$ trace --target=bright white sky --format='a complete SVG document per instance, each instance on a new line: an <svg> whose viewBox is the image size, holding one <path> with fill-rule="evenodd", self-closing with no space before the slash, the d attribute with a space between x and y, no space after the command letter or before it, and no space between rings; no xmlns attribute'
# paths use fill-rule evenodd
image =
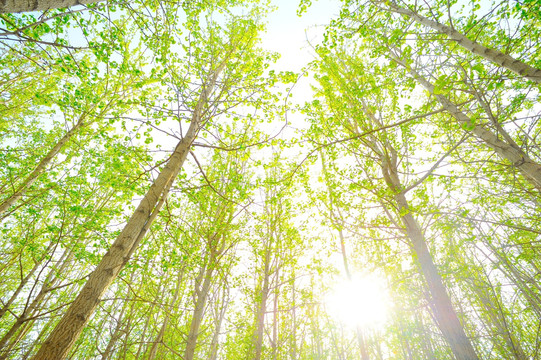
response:
<svg viewBox="0 0 541 360"><path fill-rule="evenodd" d="M262 36L263 49L280 53L282 57L271 67L278 71L289 71L300 72L310 61L314 60L313 51L308 41L314 46L322 41L326 25L339 14L340 0L313 0L312 4L301 17L297 16L297 10L300 0L273 0L272 5L278 8L267 17L267 33ZM311 100L311 91L310 87L311 77L302 77L292 93L294 102L298 104Z"/></svg>
<svg viewBox="0 0 541 360"><path fill-rule="evenodd" d="M268 16L268 31L262 38L264 48L273 51L280 53L281 57L275 67L278 70L284 70L299 71L309 62L313 59L311 49L307 42L307 39L315 45L321 41L325 26L329 23L332 18L336 18L339 12L340 5L340 1L324 0L315 0L310 8L300 17L296 15L298 6L300 0L276 0L271 3L279 8Z"/></svg>

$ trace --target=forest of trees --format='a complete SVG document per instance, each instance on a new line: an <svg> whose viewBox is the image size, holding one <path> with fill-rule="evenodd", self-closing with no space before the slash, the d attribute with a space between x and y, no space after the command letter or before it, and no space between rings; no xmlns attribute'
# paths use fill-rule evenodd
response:
<svg viewBox="0 0 541 360"><path fill-rule="evenodd" d="M58 360L63 359L245 359L249 360L384 359L541 359L541 74L541 2L534 0L342 0L319 43L310 43L312 55L301 72L275 70L279 54L265 49L262 40L273 1L243 0L34 0L2 0L0 8L0 359ZM350 327L332 314L326 301L335 284L360 274L372 275L389 298L385 319L377 327L363 322ZM300 82L313 86L308 101L293 101ZM313 5L311 0L298 0L298 17L307 16ZM355 290L360 296L379 297L368 287ZM370 307L352 298L353 306Z"/></svg>

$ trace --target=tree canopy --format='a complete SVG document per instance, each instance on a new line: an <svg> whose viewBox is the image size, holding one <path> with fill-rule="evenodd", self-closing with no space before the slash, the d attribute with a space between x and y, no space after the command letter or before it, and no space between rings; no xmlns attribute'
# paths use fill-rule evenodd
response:
<svg viewBox="0 0 541 360"><path fill-rule="evenodd" d="M292 359L541 359L541 222L540 218L541 162L540 134L541 32L538 1L342 0L318 39L309 43L311 54L301 72L276 69L281 54L266 48L267 17L282 3L256 0L164 1L7 1L0 6L0 359L185 359ZM316 2L299 0L297 15L308 17Z"/></svg>

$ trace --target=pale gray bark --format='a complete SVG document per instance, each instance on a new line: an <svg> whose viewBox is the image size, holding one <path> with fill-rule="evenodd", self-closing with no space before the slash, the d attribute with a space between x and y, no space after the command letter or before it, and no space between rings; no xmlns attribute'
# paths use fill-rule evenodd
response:
<svg viewBox="0 0 541 360"><path fill-rule="evenodd" d="M517 168L529 183L541 191L541 165L533 160L513 141L511 143L501 139L494 133L481 124L475 122L468 116L458 108L458 106L451 101L445 96L441 94L437 94L433 85L420 74L410 67L405 65L401 60L393 56L393 58L396 62L405 67L410 74L431 94L438 100L445 110L451 114L458 122L468 127L472 127L471 131L502 158L508 160L513 166Z"/></svg>
<svg viewBox="0 0 541 360"><path fill-rule="evenodd" d="M84 124L84 116L81 116L78 121L53 147L39 163L36 167L20 184L12 195L0 203L0 219L4 213L24 195L30 186L36 181L38 177L47 167L55 157L62 149L65 144Z"/></svg>
<svg viewBox="0 0 541 360"><path fill-rule="evenodd" d="M0 319L2 318L4 314L8 311L9 308L16 299L29 280L34 274L40 265L44 258L41 258L40 260L36 262L34 266L27 275L23 278L19 284L19 285L7 302L3 304L3 306L0 310ZM46 251L46 253L49 251L53 244L51 243Z"/></svg>
<svg viewBox="0 0 541 360"><path fill-rule="evenodd" d="M425 17L414 11L408 8L399 7L392 0L384 3L389 6L389 9L404 16L408 17L423 25L431 28L447 36L465 49L483 58L526 78L541 85L541 70L529 65L498 50L486 47L476 42L471 40L466 36L453 28ZM379 0L375 2L381 2Z"/></svg>
<svg viewBox="0 0 541 360"><path fill-rule="evenodd" d="M33 359L47 360L64 359L75 342L98 304L103 294L117 276L150 226L153 219L159 210L157 206L161 198L165 197L169 188L179 172L187 156L189 149L196 135L197 129L197 121L192 121L188 134L180 141L167 164L141 202L121 233L103 258L98 266L91 274L85 285L73 303Z"/></svg>
<svg viewBox="0 0 541 360"><path fill-rule="evenodd" d="M115 345L117 341L121 338L122 334L123 323L125 310L126 310L128 302L124 300L124 305L122 308L121 312L116 320L116 325L114 330L109 340L105 349L102 353L101 360L109 360L113 354Z"/></svg>
<svg viewBox="0 0 541 360"><path fill-rule="evenodd" d="M437 324L457 360L476 360L478 357L469 338L466 334L454 308L445 286L431 255L428 248L424 234L419 224L412 214L405 196L405 191L398 175L398 156L396 150L386 139L379 141L372 136L372 140L368 140L370 147L380 158L383 177L390 190L395 194L394 199L405 233L410 241L413 256L426 283L430 296L430 304ZM380 128L384 125L370 110L363 102L363 108L365 115Z"/></svg>
<svg viewBox="0 0 541 360"><path fill-rule="evenodd" d="M162 170L117 238L100 262L96 269L91 273L87 282L67 311L33 359L38 360L60 360L66 357L89 320L104 293L116 278L133 253L148 230L164 202L172 185L183 165L192 144L200 129L204 108L215 85L219 74L225 66L224 61L219 69L212 75L208 84L203 90L193 113L189 129L183 138L178 144L163 170Z"/></svg>
<svg viewBox="0 0 541 360"><path fill-rule="evenodd" d="M144 325L142 333L139 338L139 344L137 352L134 359L139 359L143 357L145 352L148 350L148 345L145 340L147 332L149 328L150 322L152 318L151 314L153 314L157 303L162 294L163 284L167 282L167 277L160 277L157 291L155 296L151 304L148 314L150 314L146 318L145 325ZM141 284L143 281L141 278ZM154 346L154 344L151 345Z"/></svg>
<svg viewBox="0 0 541 360"><path fill-rule="evenodd" d="M0 0L0 13L14 13L36 11L43 11L51 9L64 8L70 7L72 6L90 4L102 1L104 0Z"/></svg>
<svg viewBox="0 0 541 360"><path fill-rule="evenodd" d="M386 183L392 190L396 191L395 200L400 214L404 214L401 217L407 235L410 240L414 255L428 287L431 298L431 305L437 324L445 338L449 344L453 353L457 360L470 360L479 359L458 318L444 284L427 246L422 230L410 211L408 203L405 196L400 190L402 186L397 174L396 163L395 159L384 159L382 169Z"/></svg>
<svg viewBox="0 0 541 360"><path fill-rule="evenodd" d="M265 260L263 276L263 282L261 292L261 299L258 305L258 310L256 316L256 327L253 339L255 350L253 360L260 360L262 353L264 331L265 319L267 308L267 304L270 288L270 250L266 248L265 253ZM272 234L270 238L272 239Z"/></svg>
<svg viewBox="0 0 541 360"><path fill-rule="evenodd" d="M73 253L72 249L66 249L61 257L58 261L59 266L50 269L39 291L30 304L27 303L22 313L17 317L15 322L0 340L0 360L6 359L9 355L9 349L18 342L21 336L14 337L17 333L28 321L32 320L36 312L46 301L46 297L55 287L59 279L55 276L64 271L71 259ZM29 296L33 296L31 292Z"/></svg>
<svg viewBox="0 0 541 360"><path fill-rule="evenodd" d="M207 360L216 360L218 355L219 336L221 331L222 325L228 305L229 301L228 296L229 298L229 288L224 285L222 299L223 303L220 309L216 311L217 313L217 321L216 328L213 335L210 347L209 355Z"/></svg>
<svg viewBox="0 0 541 360"><path fill-rule="evenodd" d="M184 271L182 268L177 275L177 279L175 291L172 299L168 307L166 314L159 332L156 338L151 347L147 360L154 360L158 352L159 347L162 342L166 331L168 327L170 317L173 312L179 296L182 283L183 275Z"/></svg>
<svg viewBox="0 0 541 360"><path fill-rule="evenodd" d="M203 318L214 271L214 260L211 256L207 265L206 269L202 269L201 274L196 284L196 300L193 314L184 354L183 360L193 360L195 353L199 331ZM200 284L201 280L204 283Z"/></svg>
<svg viewBox="0 0 541 360"><path fill-rule="evenodd" d="M112 304L111 308L115 308L117 302L122 302L122 308L119 315L111 317L115 320L116 324L115 328L109 340L105 349L101 354L101 360L108 360L112 358L115 351L115 346L118 341L127 331L128 326L125 323L125 318L131 318L130 314L131 315L135 302L130 302L124 299L116 299ZM136 274L135 270L131 275L129 279L129 283L133 285ZM139 293L143 285L141 281L136 292ZM99 327L103 327L103 323L102 325Z"/></svg>
<svg viewBox="0 0 541 360"><path fill-rule="evenodd" d="M522 348L520 343L508 327L505 315L502 310L501 303L494 294L489 294L487 289L493 290L493 286L490 282L484 283L478 280L474 279L474 286L472 287L492 324L497 330L496 335L501 337L505 343L508 349L513 355L516 360L529 360ZM500 340L496 337L495 342L500 342ZM495 301L492 299L496 297Z"/></svg>

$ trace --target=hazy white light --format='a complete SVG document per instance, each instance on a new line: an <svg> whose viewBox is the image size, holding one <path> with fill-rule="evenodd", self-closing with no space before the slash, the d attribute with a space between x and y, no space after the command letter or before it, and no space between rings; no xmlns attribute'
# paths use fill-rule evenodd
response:
<svg viewBox="0 0 541 360"><path fill-rule="evenodd" d="M328 314L334 319L352 327L360 326L364 328L377 328L383 326L386 320L390 306L390 299L386 290L384 280L374 275L361 275L353 277L351 280L345 280L337 283L331 290L326 297L325 302Z"/></svg>

